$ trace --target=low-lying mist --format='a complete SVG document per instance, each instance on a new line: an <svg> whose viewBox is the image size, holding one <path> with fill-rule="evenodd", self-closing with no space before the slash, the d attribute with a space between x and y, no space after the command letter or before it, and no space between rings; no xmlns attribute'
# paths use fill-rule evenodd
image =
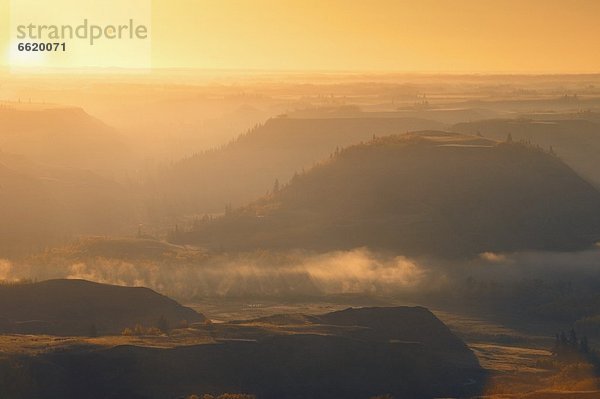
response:
<svg viewBox="0 0 600 399"><path fill-rule="evenodd" d="M501 285L519 284L529 281L542 281L550 284L561 282L583 285L600 284L600 248L571 253L531 252L508 254L484 253L479 258L466 261L430 259L412 259L402 256L378 253L365 248L317 254L299 251L283 252L270 252L260 251L237 254L202 254L189 250L166 256L126 259L122 257L84 256L66 256L49 253L19 261L0 260L0 279L7 281L40 280L55 278L85 279L98 282L131 286L145 286L182 301L187 301L207 297L255 297L268 296L285 298L314 297L335 294L358 294L407 298L452 297L477 283L479 287L493 287L485 291L490 295Z"/></svg>
<svg viewBox="0 0 600 399"><path fill-rule="evenodd" d="M410 290L419 285L425 276L425 269L410 259L400 256L380 256L366 249L357 249L350 251L342 251L323 254L311 254L298 252L280 253L256 252L232 255L217 255L204 257L193 262L185 259L153 260L131 260L97 257L74 261L46 256L41 259L32 259L17 263L4 260L0 264L0 279L8 281L37 280L56 278L84 279L104 283L132 286L146 286L165 294L182 300L200 297L223 296L235 297L254 296L316 296L339 293L391 294L399 290Z"/></svg>

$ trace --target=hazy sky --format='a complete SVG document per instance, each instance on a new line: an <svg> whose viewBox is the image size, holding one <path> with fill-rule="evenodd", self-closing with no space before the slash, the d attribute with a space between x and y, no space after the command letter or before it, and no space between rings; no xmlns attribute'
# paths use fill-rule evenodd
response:
<svg viewBox="0 0 600 399"><path fill-rule="evenodd" d="M600 0L351 0L153 0L152 63L154 67L188 67L214 69L409 71L472 72L600 72L600 53L598 49ZM8 28L4 22L0 27L0 52L3 56L1 64L6 64ZM1 15L7 17L9 0L0 0ZM53 6L53 1L40 1L43 6Z"/></svg>

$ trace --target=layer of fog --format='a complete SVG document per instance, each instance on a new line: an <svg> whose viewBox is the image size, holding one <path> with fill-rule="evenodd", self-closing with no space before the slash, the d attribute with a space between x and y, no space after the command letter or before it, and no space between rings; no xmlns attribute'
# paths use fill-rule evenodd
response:
<svg viewBox="0 0 600 399"><path fill-rule="evenodd" d="M197 261L167 261L143 260L135 261L97 257L83 261L69 262L58 259L39 261L28 261L17 264L6 261L0 261L0 280L13 281L58 278L84 279L104 283L131 286L146 286L173 297L184 299L209 296L309 296L338 293L387 293L399 289L409 289L419 284L424 276L424 271L417 263L401 256L392 257L378 256L365 249L323 254L302 254L298 252L279 254L250 253L239 255L224 255L211 257Z"/></svg>
<svg viewBox="0 0 600 399"><path fill-rule="evenodd" d="M300 297L350 293L383 296L421 297L453 291L468 278L480 281L508 282L530 280L586 282L600 281L600 248L573 253L531 252L508 254L487 253L469 261L446 261L427 259L410 259L403 256L375 253L367 249L360 248L349 251L340 251L323 254L294 253L254 253L210 256L193 261L184 259L152 260L127 260L96 257L84 260L48 259L15 263L0 260L0 280L13 281L58 278L84 279L98 282L129 286L144 286L181 300L208 297L250 297L255 296Z"/></svg>

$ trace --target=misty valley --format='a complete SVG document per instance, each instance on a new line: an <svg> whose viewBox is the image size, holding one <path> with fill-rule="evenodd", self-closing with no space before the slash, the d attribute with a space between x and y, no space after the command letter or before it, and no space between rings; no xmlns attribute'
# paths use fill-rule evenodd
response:
<svg viewBox="0 0 600 399"><path fill-rule="evenodd" d="M600 79L598 75L472 75L259 73L211 78L183 70L144 74L0 75L0 398L185 399L258 399L595 398L600 398Z"/></svg>

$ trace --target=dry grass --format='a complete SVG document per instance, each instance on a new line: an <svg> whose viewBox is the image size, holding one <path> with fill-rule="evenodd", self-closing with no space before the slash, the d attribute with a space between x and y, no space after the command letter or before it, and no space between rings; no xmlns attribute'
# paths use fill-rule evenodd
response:
<svg viewBox="0 0 600 399"><path fill-rule="evenodd" d="M491 373L481 397L491 399L514 399L518 398L533 399L583 399L600 398L599 381L591 365L584 361L565 363L558 362L545 347L549 347L547 338L533 336L484 319L452 313L435 311L436 315L446 323L456 333L464 338L479 360L481 365ZM82 350L128 345L161 348L214 343L216 339L227 339L233 337L251 339L263 334L291 334L305 332L316 334L323 333L316 327L301 324L276 326L271 324L242 322L238 323L219 323L211 326L195 324L188 328L175 329L170 336L102 336L97 338L20 335L0 335L0 356L19 354L34 354L75 349ZM229 301L226 306L214 304L205 307L213 317L226 321L234 319L248 319L282 313L295 313L316 314L347 307L350 303L313 303L283 304L274 302L252 303L241 301Z"/></svg>
<svg viewBox="0 0 600 399"><path fill-rule="evenodd" d="M34 355L49 352L69 350L75 348L83 349L87 348L92 349L100 347L111 347L123 345L130 345L147 347L166 348L173 348L179 346L213 343L214 341L205 331L194 329L183 329L175 331L169 336L164 335L160 336L103 336L94 338L78 337L62 337L43 335L22 335L18 334L4 335L0 335L0 355L8 355L21 354Z"/></svg>
<svg viewBox="0 0 600 399"><path fill-rule="evenodd" d="M483 367L492 372L482 397L497 399L527 398L532 399L546 399L563 398L567 399L586 398L600 398L600 380L597 376L593 365L582 359L578 361L560 362L547 351L537 349L486 344L470 344Z"/></svg>
<svg viewBox="0 0 600 399"><path fill-rule="evenodd" d="M523 373L534 373L547 372L547 370L540 367L540 359L544 359L550 357L551 353L547 350L492 344L485 344L478 343L469 345L474 352L484 368L498 372Z"/></svg>

